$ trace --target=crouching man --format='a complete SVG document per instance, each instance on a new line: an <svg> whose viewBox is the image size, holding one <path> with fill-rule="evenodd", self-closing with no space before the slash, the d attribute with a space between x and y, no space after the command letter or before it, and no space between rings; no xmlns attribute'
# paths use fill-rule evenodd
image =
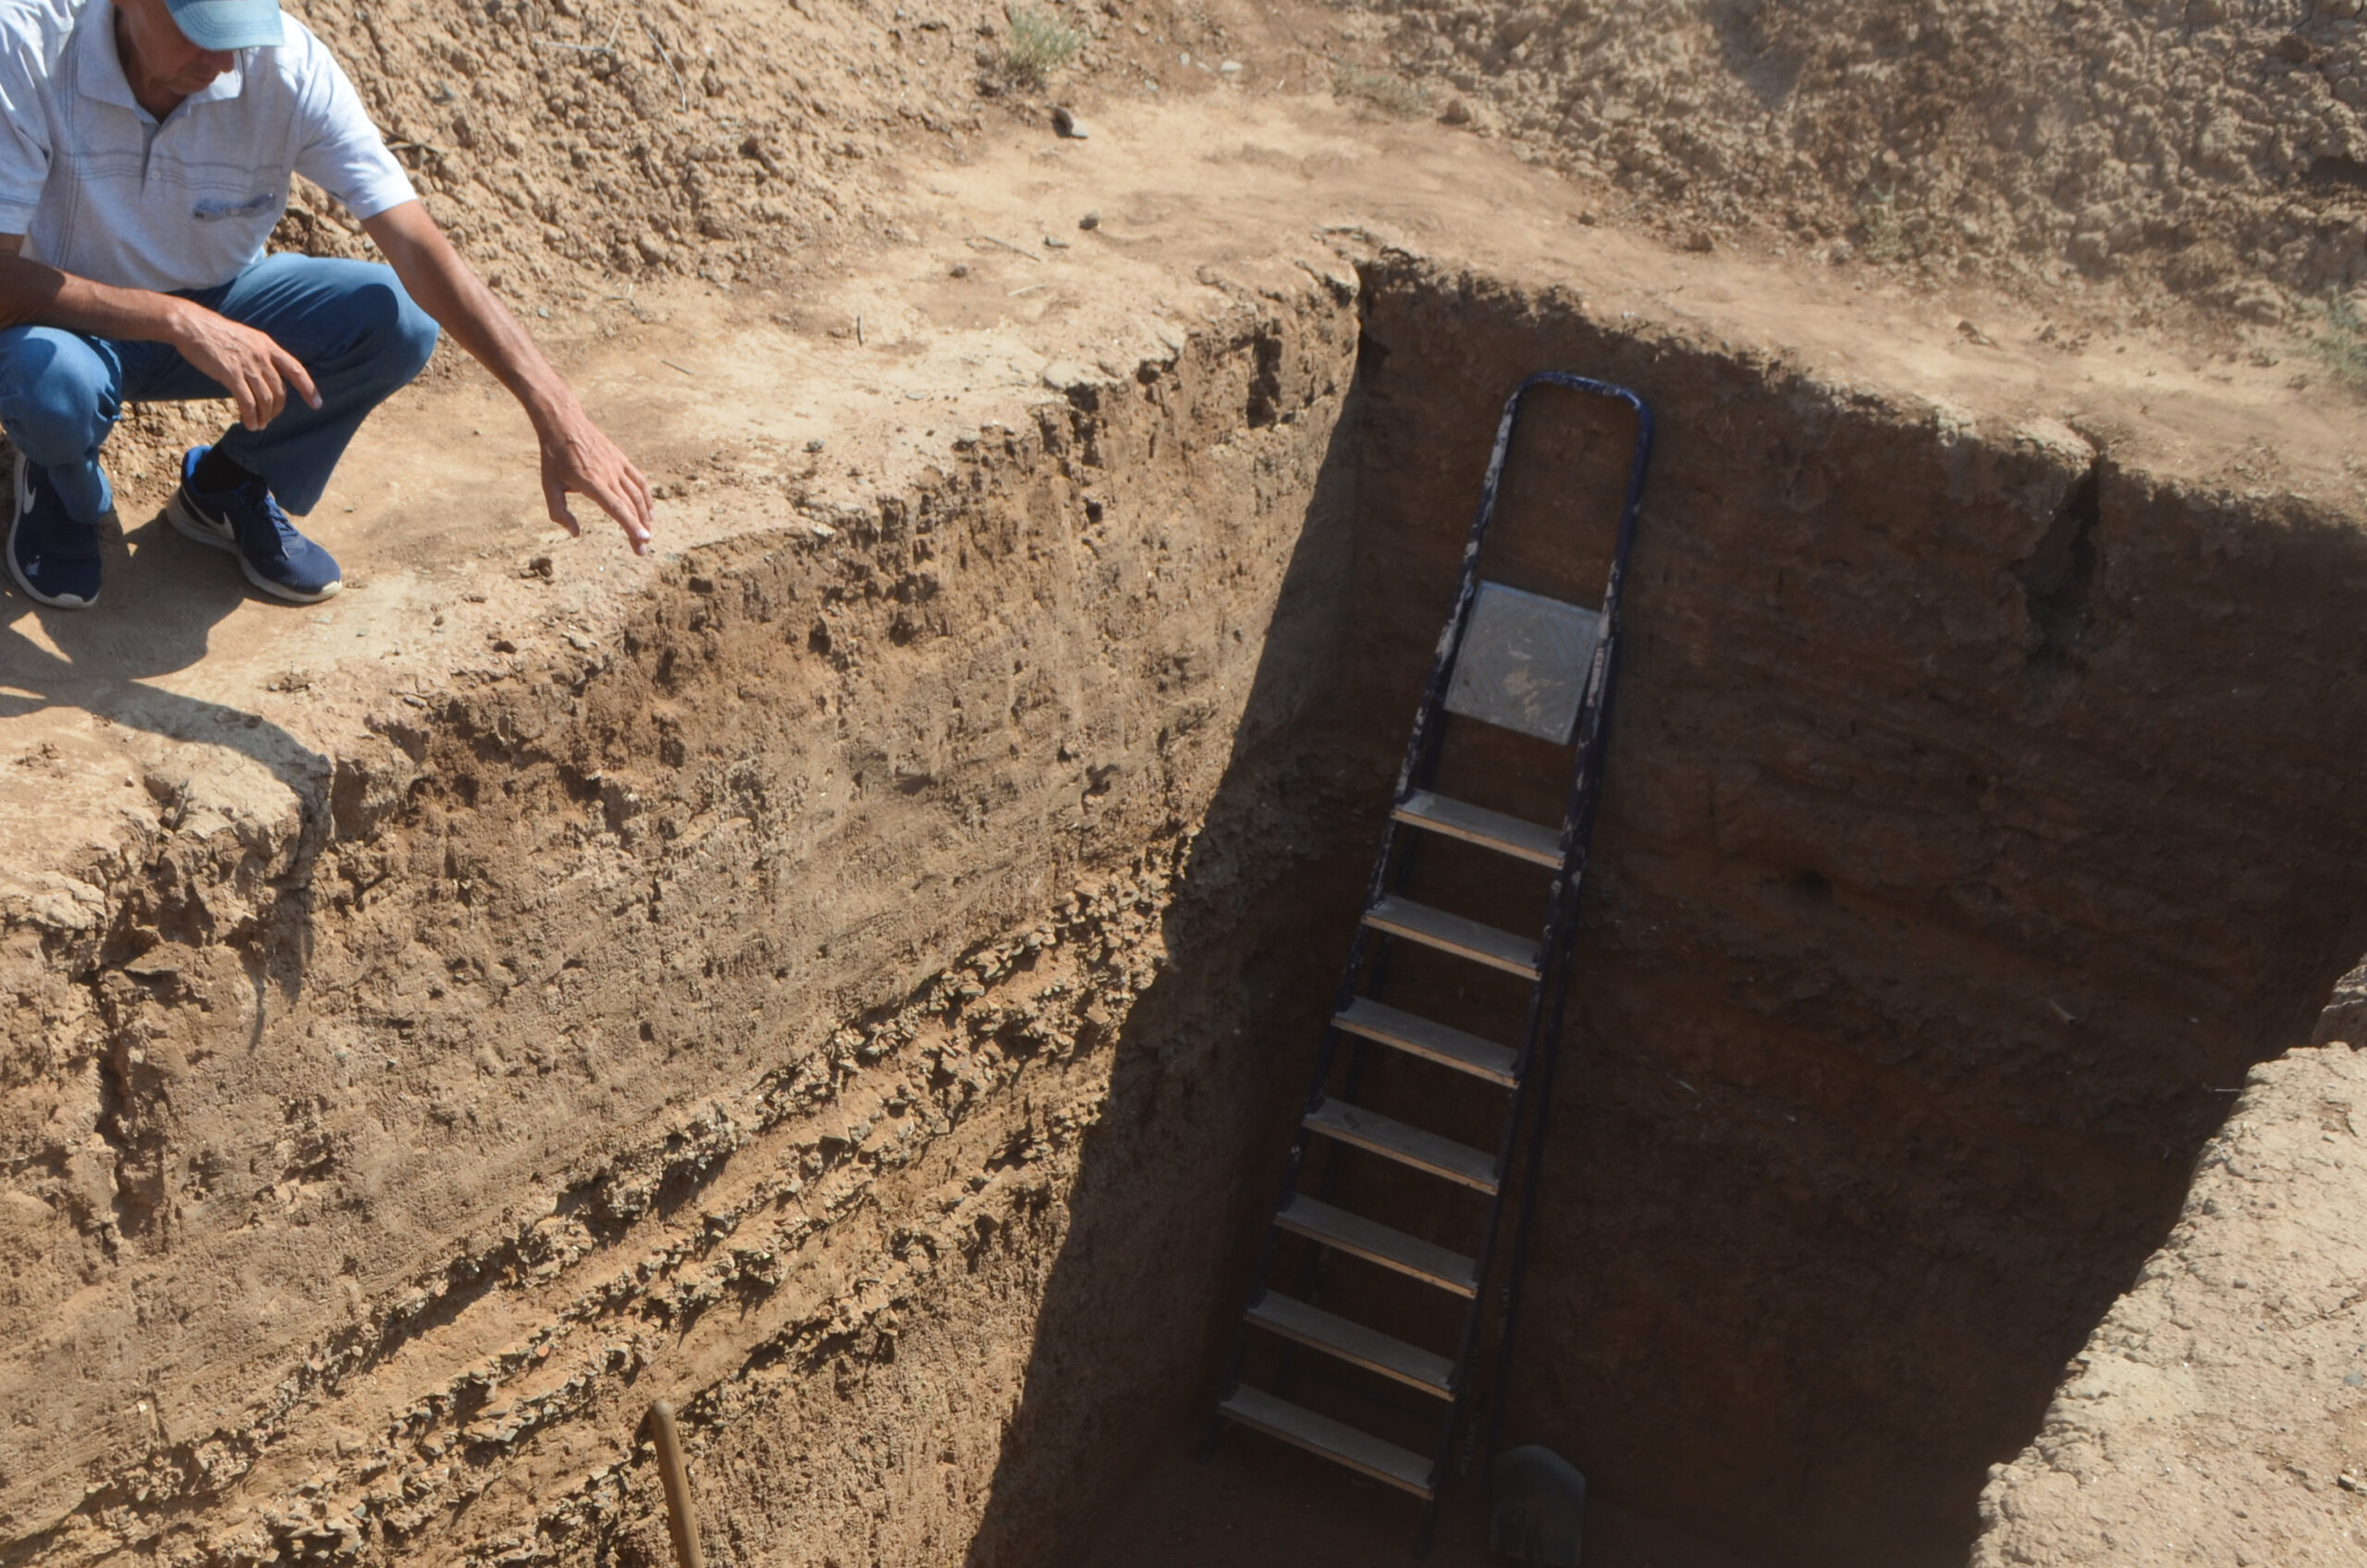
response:
<svg viewBox="0 0 2367 1568"><path fill-rule="evenodd" d="M271 0L0 0L0 422L18 452L6 557L14 582L42 605L80 609L96 602L102 578L96 525L112 503L99 452L124 401L228 398L238 423L213 445L186 454L167 516L182 534L231 554L254 587L289 602L316 603L342 585L337 563L288 521L315 506L347 445L369 411L423 368L443 327L519 398L539 437L543 485L551 520L577 532L567 495L583 495L619 522L636 553L648 548L652 497L644 478L598 427L510 312L460 259L428 214L325 47ZM290 171L302 173L347 205L392 265L264 253L264 243L287 203Z"/></svg>

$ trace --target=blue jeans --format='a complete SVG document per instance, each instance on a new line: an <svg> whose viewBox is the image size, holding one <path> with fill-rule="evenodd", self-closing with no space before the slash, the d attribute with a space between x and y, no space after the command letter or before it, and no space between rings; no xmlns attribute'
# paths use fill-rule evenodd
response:
<svg viewBox="0 0 2367 1568"><path fill-rule="evenodd" d="M384 264L281 253L268 256L227 284L183 296L222 315L267 334L306 367L323 400L314 410L291 387L280 414L260 432L235 425L217 444L227 458L265 479L286 510L301 516L316 505L339 458L369 411L422 371L437 342L437 327ZM51 327L18 327L0 331L0 426L27 459L45 471L70 517L94 524L112 504L111 490L97 458L124 402L227 398L227 391L166 344L103 338Z"/></svg>

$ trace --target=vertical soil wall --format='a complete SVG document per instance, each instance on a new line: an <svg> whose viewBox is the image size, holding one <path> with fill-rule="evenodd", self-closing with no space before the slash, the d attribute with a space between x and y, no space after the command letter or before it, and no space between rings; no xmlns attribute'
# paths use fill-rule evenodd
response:
<svg viewBox="0 0 2367 1568"><path fill-rule="evenodd" d="M1318 519L1355 342L1352 284L1296 278L1298 292L1252 295L1129 380L1072 390L867 513L806 516L686 555L614 625L557 616L446 689L384 696L373 736L278 778L230 748L184 747L188 772L147 778L114 859L10 876L0 909L2 1088L0 1561L655 1562L666 1550L638 1423L654 1397L683 1408L719 1562L950 1562L990 1522L1023 1554L1074 1495L997 1478L1053 1258L1068 1256L1077 1153L1126 1074L1131 1121L1106 1137L1165 1180L1125 1199L1156 1219L1197 1182L1194 1276L1216 1290L1243 1123L1207 1084L1261 1085L1235 1006L1141 1008L1181 946L1169 931L1179 876L1257 903L1291 858L1241 852L1307 816L1285 744L1333 657L1343 534ZM1207 856L1193 847L1211 817L1236 825Z"/></svg>
<svg viewBox="0 0 2367 1568"><path fill-rule="evenodd" d="M1792 1562L1961 1562L1984 1476L2033 1435L2065 1365L2177 1216L2193 1162L2249 1067L2298 1042L2367 934L2357 917L2367 675L2351 633L2367 563L2354 522L2294 501L2206 493L2135 472L2053 418L1919 403L1386 254L1347 279L1253 290L1168 360L1067 394L866 513L807 516L692 553L613 625L558 617L443 690L392 694L339 754L265 769L238 752L139 783L117 854L1 882L1 1284L0 1562L656 1563L666 1552L640 1416L656 1396L683 1408L720 1562L1061 1562L1134 1467L1205 1411L1506 389L1548 364L1625 381L1654 403L1663 432L1627 598L1627 656L1507 1435L1562 1448L1610 1495ZM1626 432L1548 398L1505 496L1507 579L1591 598L1601 555L1569 521L1601 519ZM1347 1166L1343 1199L1446 1232L1415 1185ZM1559 784L1534 752L1456 781L1503 804ZM1368 1096L1383 1113L1430 1086L1384 1064ZM1487 891L1438 861L1442 900Z"/></svg>
<svg viewBox="0 0 2367 1568"><path fill-rule="evenodd" d="M2367 680L2354 630L2367 556L2356 521L2290 499L2189 490L2128 469L2038 410L2014 420L1853 388L1679 335L1646 336L1590 317L1576 295L1527 296L1388 257L1368 274L1350 668L1369 721L1358 790L1384 792L1504 392L1531 369L1570 367L1637 386L1660 412L1662 436L1625 602L1626 654L1508 1435L1560 1447L1623 1502L1705 1525L1744 1550L1802 1562L1959 1562L1986 1474L2033 1435L2067 1361L2174 1222L2197 1156L2252 1065L2304 1040L2330 986L2360 949ZM1580 453L1624 454L1625 431L1573 407L1540 414L1531 487L1507 494L1507 529L1540 540L1586 502L1607 529L1614 464L1559 474ZM1511 575L1599 586L1600 543L1558 560L1523 545Z"/></svg>

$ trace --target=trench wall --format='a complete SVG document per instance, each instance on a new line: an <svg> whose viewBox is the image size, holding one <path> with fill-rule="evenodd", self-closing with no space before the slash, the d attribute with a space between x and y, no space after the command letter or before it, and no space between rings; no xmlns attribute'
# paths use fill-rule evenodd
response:
<svg viewBox="0 0 2367 1568"><path fill-rule="evenodd" d="M199 762L147 781L121 851L106 863L12 871L0 908L0 1561L642 1562L665 1557L655 1485L635 1429L653 1397L684 1409L719 1562L955 1561L982 1527L1024 1554L1069 1495L1024 1496L996 1476L1085 1137L1126 1063L1131 1143L1180 1189L1217 1184L1190 1241L1214 1290L1241 1121L1178 1085L1261 1081L1232 1018L1134 1022L1165 964L1179 876L1254 900L1291 862L1194 847L1213 813L1235 847L1309 815L1287 743L1337 648L1322 498L1355 342L1352 279L1248 291L1173 355L1113 386L1079 387L866 512L805 517L685 555L607 624L547 629L448 687L384 696L374 729L291 788Z"/></svg>
<svg viewBox="0 0 2367 1568"><path fill-rule="evenodd" d="M2331 985L2360 951L2367 679L2354 631L2367 554L2357 521L2287 498L2187 487L2128 468L2038 409L2006 419L1836 384L1699 336L1642 333L1592 317L1576 293L1523 294L1393 255L1368 272L1351 656L1370 737L1355 793L1384 793L1504 391L1533 368L1571 367L1637 386L1659 411L1662 436L1625 603L1627 652L1507 1438L1551 1442L1620 1501L1703 1526L1747 1551L1806 1563L1963 1562L1986 1472L2031 1438L2067 1360L2172 1226L2198 1155L2252 1065L2304 1040ZM1515 529L1615 496L1595 471L1506 500ZM1539 417L1565 448L1621 452L1625 432L1567 408Z"/></svg>
<svg viewBox="0 0 2367 1568"><path fill-rule="evenodd" d="M0 1561L658 1562L665 1552L639 1415L660 1394L684 1407L721 1562L1058 1562L1133 1469L1204 1410L1505 387L1549 362L1637 385L1664 433L1628 602L1628 657L1510 1433L1564 1449L1612 1495L1792 1562L1960 1562L1984 1472L2030 1439L2065 1364L2176 1217L2192 1161L2248 1066L2297 1041L2366 935L2353 917L2366 675L2346 634L2367 565L2349 520L2150 478L2055 422L1922 404L1386 254L1338 284L1253 289L1174 358L1060 404L822 538L804 519L691 554L599 635L529 642L508 664L383 704L379 725L293 792L151 778L145 816L114 861L13 877L0 907L7 1035L0 1380L21 1414L0 1438ZM1564 498L1549 484L1507 496L1515 526L1544 528ZM1601 455L1621 433L1566 417L1568 450Z"/></svg>

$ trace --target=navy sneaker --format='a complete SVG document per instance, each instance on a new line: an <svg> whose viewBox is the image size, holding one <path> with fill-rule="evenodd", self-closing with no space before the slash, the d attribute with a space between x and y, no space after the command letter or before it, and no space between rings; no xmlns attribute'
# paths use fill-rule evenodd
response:
<svg viewBox="0 0 2367 1568"><path fill-rule="evenodd" d="M297 530L260 478L220 491L200 490L193 476L210 447L198 447L184 454L181 484L167 505L167 514L176 530L195 541L234 553L248 582L264 593L298 604L317 603L337 594L342 586L341 571L332 556Z"/></svg>
<svg viewBox="0 0 2367 1568"><path fill-rule="evenodd" d="M97 527L71 520L44 472L19 453L15 456L14 501L6 550L9 572L19 587L40 605L77 610L92 606L98 597L102 570Z"/></svg>

